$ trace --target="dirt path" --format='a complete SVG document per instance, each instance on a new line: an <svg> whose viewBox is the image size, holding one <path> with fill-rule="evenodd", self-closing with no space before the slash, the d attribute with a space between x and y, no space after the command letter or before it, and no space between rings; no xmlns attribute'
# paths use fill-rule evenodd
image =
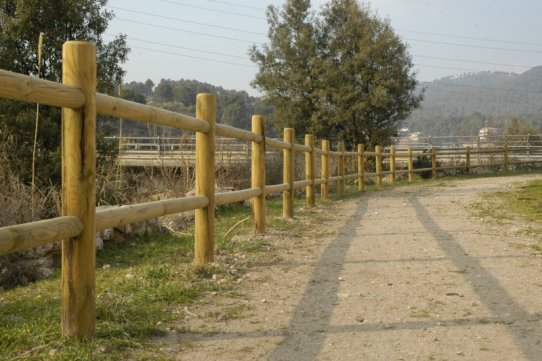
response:
<svg viewBox="0 0 542 361"><path fill-rule="evenodd" d="M281 254L268 262L257 264L241 281L238 293L210 296L207 303L194 308L181 324L194 333L174 333L160 340L163 350L171 359L186 360L442 360L515 360L542 361L542 263L526 246L535 241L525 236L518 236L514 230L489 224L471 215L465 206L479 200L479 193L501 190L514 182L530 180L533 176L452 181L431 186L407 186L370 194L335 205L331 215L323 208L313 212L313 222L324 227L308 237L291 238ZM232 310L239 310L240 317L202 317L215 312L226 314Z"/></svg>

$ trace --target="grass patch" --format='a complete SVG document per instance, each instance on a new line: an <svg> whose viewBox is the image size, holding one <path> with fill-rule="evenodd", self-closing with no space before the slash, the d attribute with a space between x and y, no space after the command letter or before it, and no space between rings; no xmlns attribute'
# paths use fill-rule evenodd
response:
<svg viewBox="0 0 542 361"><path fill-rule="evenodd" d="M96 275L96 336L92 341L80 342L62 338L60 324L61 298L60 274L23 287L14 288L0 293L0 360L22 359L29 360L117 360L129 358L133 360L167 360L158 347L151 347L149 341L154 337L164 335L169 332L186 333L197 332L188 328L172 328L168 326L182 314L185 305L197 300L206 294L217 292L229 292L236 279L240 277L248 260L255 257L269 256L270 245L265 237L251 237L252 226L250 220L239 223L233 230L232 227L250 215L250 207L242 205L219 206L216 213L216 252L218 263L193 268L194 246L193 229L184 230L185 235L179 237L159 235L145 236L117 245L109 244L97 254ZM321 215L303 207L305 199L295 199L294 221L282 219L282 199L274 199L267 202L267 227L273 232L287 232L301 235L306 226L297 220L306 217L317 217ZM221 317L232 320L244 317L250 310L245 304L225 309ZM318 205L329 205L331 201L316 200ZM360 192L349 192L348 196L359 196ZM242 297L242 293L235 293L236 297ZM228 236L223 236L232 228Z"/></svg>
<svg viewBox="0 0 542 361"><path fill-rule="evenodd" d="M473 206L475 214L485 220L490 220L500 224L513 223L520 226L516 232L517 234L529 236L537 238L542 234L542 229L539 225L542 218L542 180L535 180L523 185L512 187L510 191L499 192L484 194L481 201ZM525 245L516 243L510 244L511 247L518 248L530 247L535 254L542 254L542 242L530 245Z"/></svg>
<svg viewBox="0 0 542 361"><path fill-rule="evenodd" d="M7 291L0 295L0 348L2 352L0 359L10 359L31 351L25 358L39 360L49 359L62 360L107 360L122 359L126 348L138 348L150 337L165 334L161 325L173 319L179 306L196 299L206 292L220 290L220 285L206 278L207 274L194 270L190 264L193 254L191 237L146 236L132 243L108 247L98 254L96 276L96 309L97 331L95 340L81 343L62 339L60 329L60 283L59 276Z"/></svg>

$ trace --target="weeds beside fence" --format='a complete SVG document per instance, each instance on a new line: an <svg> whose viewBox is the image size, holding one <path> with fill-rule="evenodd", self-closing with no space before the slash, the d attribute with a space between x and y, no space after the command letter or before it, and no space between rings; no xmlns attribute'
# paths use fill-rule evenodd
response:
<svg viewBox="0 0 542 361"><path fill-rule="evenodd" d="M507 171L511 164L525 161L519 158L510 159L510 155L517 150L506 147L473 151L468 148L442 151L433 148L429 154L391 148L384 150L378 146L372 151L367 151L359 144L355 150L347 151L344 143L339 143L336 151L332 151L329 140L322 140L322 149L316 148L312 135L305 135L305 144L296 144L294 130L290 128L285 129L283 141L265 137L263 117L256 115L252 117L252 132L216 123L216 100L213 94L198 94L196 105L196 118L96 93L96 72L95 47L90 43L71 41L63 46L63 75L64 85L0 70L0 97L62 107L62 217L0 228L0 255L35 247L62 239L62 331L64 335L80 339L93 338L95 331L95 232L161 216L191 210L195 210L195 265L201 265L213 261L215 233L215 206L251 200L254 233L265 233L266 217L266 194L283 193L283 217L293 217L293 202L295 189L305 189L306 207L314 206L317 185L322 198L328 198L330 184L336 182L337 193L343 192L347 180L357 180L358 189L364 189L366 178L374 178L378 186L382 185L384 177L388 176L392 183L400 175L405 173L412 182L415 173L429 172L436 178L439 171L461 168L468 172L475 167L489 166L483 161L488 158L490 166L500 165ZM194 156L195 178L195 196L142 203L96 211L96 165L96 114L106 115L163 125L196 132ZM236 191L215 193L216 135L251 142L251 188ZM266 181L266 150L272 148L283 152L283 182L269 186ZM294 176L296 152L304 155L305 178L297 181ZM414 169L414 156L430 157L431 167ZM321 166L319 179L316 174L316 156L320 156ZM443 160L461 158L460 163L451 165ZM348 163L355 165L353 174L346 171ZM541 162L537 158L528 162ZM330 166L334 159L336 167Z"/></svg>

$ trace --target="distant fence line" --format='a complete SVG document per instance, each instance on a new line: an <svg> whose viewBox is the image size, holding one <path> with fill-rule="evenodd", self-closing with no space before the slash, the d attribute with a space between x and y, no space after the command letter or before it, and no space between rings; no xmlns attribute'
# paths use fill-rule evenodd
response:
<svg viewBox="0 0 542 361"><path fill-rule="evenodd" d="M503 146L506 144L513 147L526 146L538 147L542 146L542 134L508 134L477 136L421 136L414 134L409 136L391 137L391 143L398 147L405 148L410 146L416 149L428 149L434 147L443 149L452 148L461 148L471 147L471 149L479 149L494 146Z"/></svg>
<svg viewBox="0 0 542 361"><path fill-rule="evenodd" d="M321 148L315 147L313 135L305 135L303 144L296 144L294 130L290 128L284 129L284 140L266 138L263 116L252 116L252 130L248 131L216 123L216 100L213 94L198 94L196 104L196 116L192 117L96 93L96 55L94 45L86 42L70 41L63 45L63 84L56 83L6 71L0 69L0 97L62 107L62 217L0 228L0 255L40 246L62 239L62 335L82 339L92 338L95 333L95 233L100 230L185 211L195 210L195 264L199 265L214 261L215 206L251 199L254 234L265 233L266 223L266 194L283 192L283 217L290 218L294 215L293 203L295 190L304 188L307 208L315 205L316 187L320 186L320 197L328 199L330 183L336 182L337 193L344 192L346 180L357 180L358 189L364 190L366 178L373 177L379 187L388 174L392 183L399 174L406 174L411 182L415 173L430 171L435 178L439 171L453 166L439 164L439 159L457 159L454 168L464 168L467 172L474 167L500 165L507 171L511 164L535 160L518 158L514 147L471 150L470 148L441 151L434 148L429 153L412 150L397 151L395 147L383 149L379 145L372 151L366 151L361 144L349 152L342 142L337 144L337 150L332 152L330 140L321 140ZM143 203L96 211L95 194L96 114L147 122L195 132L195 196ZM250 142L251 188L215 194L215 173L216 135ZM267 148L283 151L283 184L267 185L265 178L265 159ZM304 153L305 178L301 180L294 180L295 153ZM431 160L431 167L414 169L415 157L425 157ZM357 162L355 173L346 174L345 161L349 156ZM320 156L321 171L319 177L315 174L316 156ZM336 176L331 168L330 158L336 158ZM483 155L489 162L482 160Z"/></svg>

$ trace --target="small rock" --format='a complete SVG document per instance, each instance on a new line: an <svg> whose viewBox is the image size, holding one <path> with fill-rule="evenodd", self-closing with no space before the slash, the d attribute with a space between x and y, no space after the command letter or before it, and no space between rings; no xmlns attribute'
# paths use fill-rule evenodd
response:
<svg viewBox="0 0 542 361"><path fill-rule="evenodd" d="M97 236L95 239L95 246L96 250L102 250L104 245L104 241L101 237Z"/></svg>
<svg viewBox="0 0 542 361"><path fill-rule="evenodd" d="M365 321L364 317L360 316L356 316L355 320L360 323L363 323Z"/></svg>
<svg viewBox="0 0 542 361"><path fill-rule="evenodd" d="M104 264L102 267L102 269L110 269L111 267L111 265L109 264Z"/></svg>

